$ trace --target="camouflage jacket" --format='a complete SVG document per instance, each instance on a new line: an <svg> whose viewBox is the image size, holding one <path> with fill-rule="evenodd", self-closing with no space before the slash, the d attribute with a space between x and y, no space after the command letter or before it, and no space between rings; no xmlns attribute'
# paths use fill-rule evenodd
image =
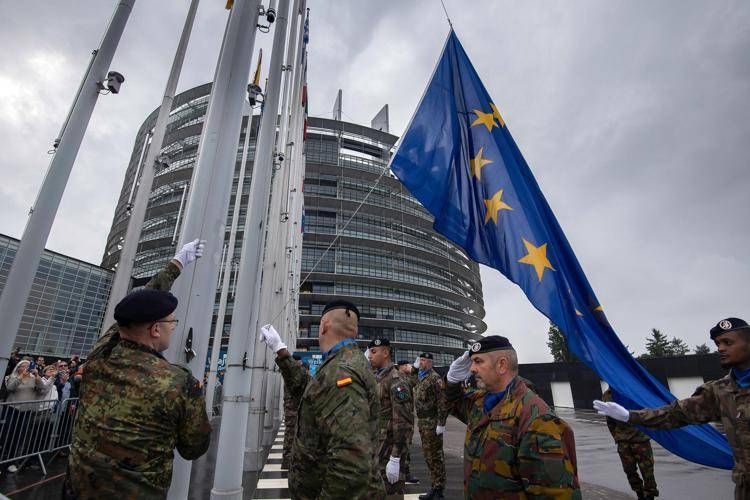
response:
<svg viewBox="0 0 750 500"><path fill-rule="evenodd" d="M736 483L740 476L750 474L750 388L740 388L735 382L730 374L720 379L708 382L697 388L693 395L687 399L677 400L669 405L660 408L631 411L629 422L648 427L667 429L693 424L721 421L726 437L733 450L735 464L733 474Z"/></svg>
<svg viewBox="0 0 750 500"><path fill-rule="evenodd" d="M447 403L445 393L445 385L439 374L435 370L430 370L426 376L417 382L414 392L415 403L417 416L420 419L437 419L437 425L445 426L448 412Z"/></svg>
<svg viewBox="0 0 750 500"><path fill-rule="evenodd" d="M283 400L284 410L285 417L296 418L298 412L299 402L299 397L294 397L288 387L285 384L284 389L284 396ZM309 372L303 368L297 365L301 373L300 375L304 380L300 382L306 386L310 378ZM293 432L290 428L288 431ZM294 377L296 380L297 376Z"/></svg>
<svg viewBox="0 0 750 500"><path fill-rule="evenodd" d="M465 394L460 384L447 384L447 398L450 412L467 425L464 454L464 488L465 498L475 500L503 498L508 500L529 499L581 499L577 473L577 467L573 432L568 425L555 414L539 396L527 388L523 381L516 378L509 386L505 397L486 415L483 410L485 391L480 389Z"/></svg>
<svg viewBox="0 0 750 500"><path fill-rule="evenodd" d="M630 443L645 442L650 440L650 437L633 425L616 420L608 416L606 420L608 428L613 438L617 443L626 442ZM612 394L611 389L607 389L603 394L602 399L604 401L612 401Z"/></svg>
<svg viewBox="0 0 750 500"><path fill-rule="evenodd" d="M275 359L292 397L300 400L295 438L292 449L292 464L289 473L289 486L292 498L303 500L344 498L351 499L384 498L385 492L378 468L377 449L379 402L376 383L368 362L356 344L348 344L329 356L317 369L308 383L305 370L297 370L292 356Z"/></svg>
<svg viewBox="0 0 750 500"><path fill-rule="evenodd" d="M379 434L380 448L386 448L381 454L387 453L391 456L399 457L409 444L408 439L412 435L414 422L413 416L414 404L411 390L405 376L399 372L397 367L392 364L379 371L376 376L378 384L378 391L380 403Z"/></svg>
<svg viewBox="0 0 750 500"><path fill-rule="evenodd" d="M74 426L73 440L69 458L70 481L79 499L98 498L141 499L164 498L171 481L174 448L188 460L197 458L207 451L211 432L201 385L187 369L169 363L156 351L141 344L120 338L118 328L115 324L98 341L88 357L80 390L80 401ZM171 263L146 285L167 291L179 273L179 268Z"/></svg>

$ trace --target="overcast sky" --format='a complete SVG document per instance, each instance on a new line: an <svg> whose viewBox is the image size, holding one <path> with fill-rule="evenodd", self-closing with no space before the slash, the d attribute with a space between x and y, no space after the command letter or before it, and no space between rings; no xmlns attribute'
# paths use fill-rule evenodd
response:
<svg viewBox="0 0 750 500"><path fill-rule="evenodd" d="M536 177L614 327L626 344L640 354L651 327L685 339L692 346L708 341L707 330L724 316L750 317L749 222L750 164L750 3L742 1L445 1L457 34ZM99 42L116 2L103 0L37 1L0 0L0 232L19 238L49 162L48 149L59 130L89 58ZM384 104L390 104L391 132L401 134L415 108L439 56L448 28L439 1L310 0L309 90L311 116L330 116L336 91L343 88L344 119L366 125ZM132 14L111 67L127 77L119 95L100 97L46 247L98 265L138 126L160 100L189 1L139 0ZM550 360L546 343L547 320L531 307L520 290L491 268L482 270L488 332L509 335L524 363ZM178 91L211 81L227 15L223 0L202 0ZM265 47L267 56L272 34L258 34L256 47Z"/></svg>

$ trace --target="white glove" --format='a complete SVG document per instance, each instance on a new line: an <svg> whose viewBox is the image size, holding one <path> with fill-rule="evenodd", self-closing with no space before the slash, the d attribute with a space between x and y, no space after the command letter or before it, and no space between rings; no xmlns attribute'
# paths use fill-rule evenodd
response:
<svg viewBox="0 0 750 500"><path fill-rule="evenodd" d="M447 373L447 381L450 383L460 383L469 378L471 374L470 370L471 364L470 356L467 350L463 355L452 362Z"/></svg>
<svg viewBox="0 0 750 500"><path fill-rule="evenodd" d="M364 355L368 362L370 361L371 357L371 353L369 348L368 348L364 351Z"/></svg>
<svg viewBox="0 0 750 500"><path fill-rule="evenodd" d="M207 240L196 239L186 244L178 251L174 257L174 260L177 260L183 268L189 264L195 261L203 255L203 251Z"/></svg>
<svg viewBox="0 0 750 500"><path fill-rule="evenodd" d="M287 347L282 341L279 334L272 325L269 324L264 326L259 330L261 330L260 341L266 343L269 349L276 353L282 349L286 349Z"/></svg>
<svg viewBox="0 0 750 500"><path fill-rule="evenodd" d="M420 369L420 358L418 355L415 359L415 363L414 361L413 366L415 369Z"/></svg>
<svg viewBox="0 0 750 500"><path fill-rule="evenodd" d="M388 481L392 484L396 483L399 479L400 467L400 458L391 456L386 466L386 477Z"/></svg>
<svg viewBox="0 0 750 500"><path fill-rule="evenodd" d="M436 431L435 431L437 435L441 435L444 434L445 430L445 426L438 425L436 428Z"/></svg>
<svg viewBox="0 0 750 500"><path fill-rule="evenodd" d="M593 400L593 408L596 409L598 413L622 422L628 422L629 418L629 411L622 406L614 402L605 402L598 400Z"/></svg>

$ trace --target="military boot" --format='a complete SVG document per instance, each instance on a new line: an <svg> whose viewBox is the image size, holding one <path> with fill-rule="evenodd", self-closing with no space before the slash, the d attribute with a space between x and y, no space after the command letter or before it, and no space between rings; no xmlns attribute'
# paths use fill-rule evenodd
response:
<svg viewBox="0 0 750 500"><path fill-rule="evenodd" d="M444 499L443 492L443 488L431 488L429 492L425 494L419 496L419 500L433 500Z"/></svg>

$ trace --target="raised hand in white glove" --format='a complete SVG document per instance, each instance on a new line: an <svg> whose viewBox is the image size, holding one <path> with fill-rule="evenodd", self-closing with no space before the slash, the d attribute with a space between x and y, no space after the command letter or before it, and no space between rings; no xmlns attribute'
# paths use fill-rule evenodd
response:
<svg viewBox="0 0 750 500"><path fill-rule="evenodd" d="M422 359L418 356L417 356L414 361L413 366L416 369L420 369L420 359Z"/></svg>
<svg viewBox="0 0 750 500"><path fill-rule="evenodd" d="M467 350L463 355L452 362L447 373L447 381L450 383L460 383L469 378L471 374L470 370L471 364L470 354Z"/></svg>
<svg viewBox="0 0 750 500"><path fill-rule="evenodd" d="M435 431L437 435L442 435L445 431L445 426L437 425L436 430L437 431Z"/></svg>
<svg viewBox="0 0 750 500"><path fill-rule="evenodd" d="M368 362L370 361L371 357L371 352L369 348L368 348L364 351L364 355Z"/></svg>
<svg viewBox="0 0 750 500"><path fill-rule="evenodd" d="M286 349L287 347L282 341L279 334L272 325L268 324L260 328L260 341L266 343L269 349L276 353L282 349Z"/></svg>
<svg viewBox="0 0 750 500"><path fill-rule="evenodd" d="M174 257L174 260L178 261L182 268L195 261L202 256L206 242L206 240L196 239L186 244L178 251Z"/></svg>
<svg viewBox="0 0 750 500"><path fill-rule="evenodd" d="M400 467L400 458L391 456L386 466L386 477L388 481L392 484L396 483L399 479Z"/></svg>
<svg viewBox="0 0 750 500"><path fill-rule="evenodd" d="M622 422L627 422L629 419L629 411L622 406L614 402L605 402L598 400L593 400L593 408L596 409L598 413Z"/></svg>

